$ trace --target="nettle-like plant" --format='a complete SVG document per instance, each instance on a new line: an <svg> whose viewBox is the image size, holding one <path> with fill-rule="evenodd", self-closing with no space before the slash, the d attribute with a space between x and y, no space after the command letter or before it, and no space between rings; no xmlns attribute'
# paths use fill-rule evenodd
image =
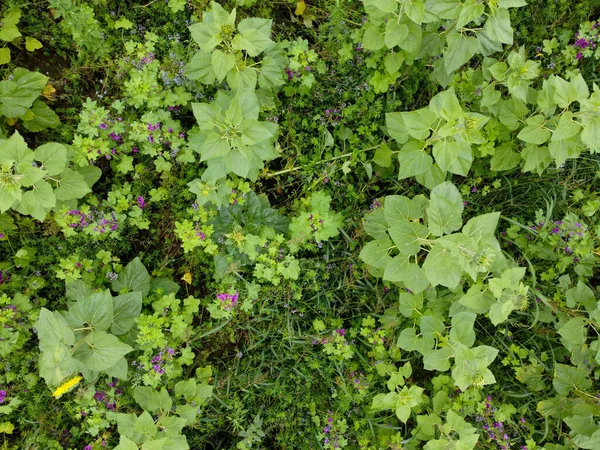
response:
<svg viewBox="0 0 600 450"><path fill-rule="evenodd" d="M257 84L262 88L269 90L286 84L282 69L286 67L287 59L281 46L270 39L272 20L260 18L247 18L240 21L236 27L236 9L228 12L213 0L210 10L204 13L202 22L190 26L191 36L200 47L186 67L186 74L188 78L196 80L208 85L226 80L232 90L255 89ZM254 59L262 55L260 61L255 62Z"/></svg>
<svg viewBox="0 0 600 450"><path fill-rule="evenodd" d="M192 103L194 115L198 123L198 127L190 133L190 147L201 155L201 161L206 161L208 166L202 177L203 181L214 183L230 173L252 180L257 180L259 170L264 167L264 161L272 160L278 156L274 143L278 128L276 124L258 120L260 111L259 101L255 92L251 89L227 93L220 90L212 103Z"/></svg>
<svg viewBox="0 0 600 450"><path fill-rule="evenodd" d="M404 63L411 64L417 59L442 56L434 62L436 79L445 84L450 75L477 54L489 55L494 52L502 51L503 44L513 44L513 32L508 8L527 5L524 0L499 0L495 1L475 0L457 0L362 0L369 19L363 29L361 45L363 49L374 52L372 61L383 61L383 66L368 80L377 92L385 92L391 84L395 83L400 74L399 70Z"/></svg>
<svg viewBox="0 0 600 450"><path fill-rule="evenodd" d="M91 191L91 187L100 176L100 169L90 166L76 170L68 169L68 155L67 148L61 144L55 143L48 143L38 147L35 151L28 148L27 144L19 133L15 132L10 139L0 140L0 214L11 208L23 214L32 216L40 221L44 220L48 212L62 203L81 198Z"/></svg>

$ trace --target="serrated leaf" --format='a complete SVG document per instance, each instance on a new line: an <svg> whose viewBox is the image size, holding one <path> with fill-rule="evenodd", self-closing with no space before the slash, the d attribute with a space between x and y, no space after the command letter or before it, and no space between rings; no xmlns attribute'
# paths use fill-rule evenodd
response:
<svg viewBox="0 0 600 450"><path fill-rule="evenodd" d="M462 141L449 141L445 139L435 144L433 148L433 154L438 165L442 170L463 176L467 176L473 160L472 152L469 143Z"/></svg>
<svg viewBox="0 0 600 450"><path fill-rule="evenodd" d="M444 66L447 73L451 73L469 61L477 52L479 48L479 44L476 38L459 33L453 33L448 36L447 41L447 47L444 51Z"/></svg>
<svg viewBox="0 0 600 450"><path fill-rule="evenodd" d="M91 191L83 176L79 172L66 168L60 175L57 180L57 186L58 186L54 192L57 199L63 201L82 198Z"/></svg>
<svg viewBox="0 0 600 450"><path fill-rule="evenodd" d="M99 330L105 331L113 324L113 299L109 290L92 294L87 298L81 299L71 306L65 317L72 328L92 327Z"/></svg>
<svg viewBox="0 0 600 450"><path fill-rule="evenodd" d="M225 53L218 49L215 49L212 53L211 58L212 66L216 77L218 81L223 81L227 75L235 65L235 56L230 53Z"/></svg>
<svg viewBox="0 0 600 450"><path fill-rule="evenodd" d="M136 318L139 316L142 306L142 296L141 292L130 292L113 298L113 322L111 328L111 333L118 335L122 335L128 332L135 323Z"/></svg>
<svg viewBox="0 0 600 450"><path fill-rule="evenodd" d="M360 253L360 258L366 263L376 268L384 269L392 258L388 254L392 246L390 239L380 239L367 243Z"/></svg>
<svg viewBox="0 0 600 450"><path fill-rule="evenodd" d="M102 371L113 366L124 356L134 349L128 345L123 343L115 336L102 331L92 331L85 339L84 343L76 347L72 356L81 361L88 370L98 371Z"/></svg>
<svg viewBox="0 0 600 450"><path fill-rule="evenodd" d="M402 147L402 148L398 153L399 169L398 178L401 179L407 178L427 172L433 166L433 160L431 156L426 153L420 143L415 141L410 141Z"/></svg>
<svg viewBox="0 0 600 450"><path fill-rule="evenodd" d="M112 284L112 289L117 292L126 289L131 292L138 292L145 296L147 295L150 289L150 276L138 256L135 259L131 261L121 273L119 273L118 277Z"/></svg>
<svg viewBox="0 0 600 450"><path fill-rule="evenodd" d="M459 229L462 225L462 214L464 207L459 191L451 182L446 181L435 187L432 191L429 205L426 210L428 218L428 225L432 234L436 236L441 236L444 234L448 234Z"/></svg>
<svg viewBox="0 0 600 450"><path fill-rule="evenodd" d="M501 8L494 8L488 16L484 26L484 30L490 39L506 44L511 45L513 44L513 30L511 26L510 15L509 10L499 7Z"/></svg>
<svg viewBox="0 0 600 450"><path fill-rule="evenodd" d="M47 172L48 175L52 176L60 174L64 170L67 163L67 149L62 144L56 143L49 143L42 145L35 150L34 155L35 160L40 161L43 169Z"/></svg>

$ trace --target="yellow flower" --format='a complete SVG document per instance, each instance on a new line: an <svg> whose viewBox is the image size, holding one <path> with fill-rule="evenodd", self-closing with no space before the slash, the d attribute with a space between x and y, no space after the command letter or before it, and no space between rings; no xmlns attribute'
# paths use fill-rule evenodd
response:
<svg viewBox="0 0 600 450"><path fill-rule="evenodd" d="M56 389L52 394L55 398L59 398L64 394L71 390L73 388L82 380L82 376L77 376L65 382L56 388Z"/></svg>
<svg viewBox="0 0 600 450"><path fill-rule="evenodd" d="M180 278L188 284L191 284L192 282L192 276L190 272L186 272L182 278Z"/></svg>

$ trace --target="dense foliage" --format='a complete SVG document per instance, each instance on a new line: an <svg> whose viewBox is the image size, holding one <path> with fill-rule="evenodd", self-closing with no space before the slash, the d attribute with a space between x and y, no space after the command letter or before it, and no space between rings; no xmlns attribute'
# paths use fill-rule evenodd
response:
<svg viewBox="0 0 600 450"><path fill-rule="evenodd" d="M134 450L243 449L567 450L600 448L600 91L597 74L600 51L600 0L257 0L45 1L7 0L0 5L0 437L2 449Z"/></svg>

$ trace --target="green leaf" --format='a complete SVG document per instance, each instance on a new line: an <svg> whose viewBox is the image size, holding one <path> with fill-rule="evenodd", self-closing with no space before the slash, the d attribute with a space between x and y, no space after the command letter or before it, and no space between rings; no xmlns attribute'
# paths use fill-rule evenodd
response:
<svg viewBox="0 0 600 450"><path fill-rule="evenodd" d="M546 123L545 117L540 114L527 118L526 125L520 132L517 137L525 142L537 145L544 144L550 138L552 134L550 130L544 127Z"/></svg>
<svg viewBox="0 0 600 450"><path fill-rule="evenodd" d="M400 144L403 144L407 142L409 138L409 134L407 129L404 123L403 116L403 112L394 112L392 113L386 113L386 125L388 134Z"/></svg>
<svg viewBox="0 0 600 450"><path fill-rule="evenodd" d="M374 51L380 50L386 46L383 33L378 25L371 24L367 26L362 41L362 46L365 50L369 50Z"/></svg>
<svg viewBox="0 0 600 450"><path fill-rule="evenodd" d="M402 112L401 115L404 125L411 136L418 140L424 140L428 138L437 120L438 120L435 112L427 108L417 110L408 112Z"/></svg>
<svg viewBox="0 0 600 450"><path fill-rule="evenodd" d="M112 298L114 312L113 321L111 328L111 333L118 335L122 335L128 332L135 323L136 318L139 316L142 306L142 296L141 292L131 292Z"/></svg>
<svg viewBox="0 0 600 450"><path fill-rule="evenodd" d="M511 45L513 44L513 30L511 26L510 15L509 11L504 8L494 8L488 16L484 26L484 30L488 37L493 40L506 44Z"/></svg>
<svg viewBox="0 0 600 450"><path fill-rule="evenodd" d="M119 273L118 277L112 284L112 289L117 292L119 292L125 288L130 292L140 292L142 296L146 296L150 289L150 276L138 256L135 259L131 261L121 273Z"/></svg>
<svg viewBox="0 0 600 450"><path fill-rule="evenodd" d="M108 376L122 380L126 380L128 371L128 364L127 360L123 357L118 360L114 365L104 371Z"/></svg>
<svg viewBox="0 0 600 450"><path fill-rule="evenodd" d="M34 185L32 190L29 190L23 193L21 200L17 208L18 211L22 214L30 215L40 221L44 220L49 209L55 206L56 202L56 198L51 186L45 181L39 181Z"/></svg>
<svg viewBox="0 0 600 450"><path fill-rule="evenodd" d="M133 429L135 432L140 433L149 437L154 437L157 432L157 427L154 422L154 420L148 411L144 411L136 420Z"/></svg>
<svg viewBox="0 0 600 450"><path fill-rule="evenodd" d="M232 47L237 50L244 50L252 57L256 57L274 43L270 38L270 35L272 23L272 19L250 18L246 18L239 23L238 26L239 34L235 36L232 42Z"/></svg>
<svg viewBox="0 0 600 450"><path fill-rule="evenodd" d="M60 175L57 180L57 184L58 186L54 192L57 199L63 201L82 198L91 191L82 174L73 170L66 168Z"/></svg>
<svg viewBox="0 0 600 450"><path fill-rule="evenodd" d="M450 333L450 339L455 342L459 342L467 347L471 347L474 344L476 337L474 329L474 325L476 318L476 314L469 312L461 312L452 317L452 327Z"/></svg>
<svg viewBox="0 0 600 450"><path fill-rule="evenodd" d="M493 156L490 161L492 170L495 171L509 170L517 166L521 160L519 153L513 151L513 142L506 142L500 146L495 148Z"/></svg>
<svg viewBox="0 0 600 450"><path fill-rule="evenodd" d="M56 143L47 143L37 148L34 153L35 160L40 161L43 169L47 172L48 175L52 176L60 174L64 170L67 163L67 149L62 144Z"/></svg>
<svg viewBox="0 0 600 450"><path fill-rule="evenodd" d="M191 379L179 381L175 386L175 394L180 397L182 397L189 401L192 400L195 395L196 391L196 382L192 377Z"/></svg>
<svg viewBox="0 0 600 450"><path fill-rule="evenodd" d="M580 99L580 92L577 91L576 85L557 76L554 76L553 83L555 88L555 92L554 99L560 108L566 108L572 103Z"/></svg>
<svg viewBox="0 0 600 450"><path fill-rule="evenodd" d="M378 240L383 240L388 239L387 231L388 229L388 225L385 216L384 209L378 208L364 217L363 221L363 225L366 232L372 237Z"/></svg>
<svg viewBox="0 0 600 450"><path fill-rule="evenodd" d="M444 66L447 73L453 72L471 59L477 52L479 48L479 44L476 38L459 33L453 33L448 35L447 40L447 47L444 51Z"/></svg>
<svg viewBox="0 0 600 450"><path fill-rule="evenodd" d="M418 141L410 141L402 147L402 149L398 152L399 168L398 179L404 179L421 174L429 170L433 163L432 157L425 152L423 147Z"/></svg>
<svg viewBox="0 0 600 450"><path fill-rule="evenodd" d="M436 160L436 162L443 171L446 171L466 177L471 166L473 159L471 147L467 142L461 141L449 141L444 139L435 144L433 148L433 154Z"/></svg>
<svg viewBox="0 0 600 450"><path fill-rule="evenodd" d="M427 315L423 315L420 320L420 330L427 347L432 348L436 340L440 338L445 332L445 325L442 320L435 316Z"/></svg>
<svg viewBox="0 0 600 450"><path fill-rule="evenodd" d="M566 322L562 327L557 330L558 334L563 338L562 341L566 348L571 351L576 348L584 345L587 339L587 327L588 321L582 317L575 317Z"/></svg>
<svg viewBox="0 0 600 450"><path fill-rule="evenodd" d="M284 71L281 65L273 58L269 56L266 56L261 63L258 81L260 87L267 88L271 88L284 85L285 83Z"/></svg>
<svg viewBox="0 0 600 450"><path fill-rule="evenodd" d="M600 117L594 117L590 118L586 117L582 121L583 129L580 136L582 143L589 149L591 153L600 153Z"/></svg>
<svg viewBox="0 0 600 450"><path fill-rule="evenodd" d="M204 84L211 85L215 80L216 76L213 67L211 53L200 50L201 51L196 52L186 66L185 71L185 76L193 80L198 80Z"/></svg>
<svg viewBox="0 0 600 450"><path fill-rule="evenodd" d="M562 396L566 396L570 391L574 389L585 392L592 387L592 383L584 369L557 363L554 364L554 373L553 386L557 393Z"/></svg>
<svg viewBox="0 0 600 450"><path fill-rule="evenodd" d="M543 146L541 147L534 145L528 145L522 150L521 156L524 161L522 169L523 172L534 172L541 175L552 162L552 157L549 152L548 147Z"/></svg>
<svg viewBox="0 0 600 450"><path fill-rule="evenodd" d="M113 299L108 289L102 292L94 293L90 297L77 301L69 310L65 317L72 328L92 327L99 330L106 331L113 324Z"/></svg>
<svg viewBox="0 0 600 450"><path fill-rule="evenodd" d="M461 0L427 0L425 3L425 9L431 13L436 15L442 19L457 19L461 11L462 5Z"/></svg>
<svg viewBox="0 0 600 450"><path fill-rule="evenodd" d="M409 263L403 271L402 274L402 281L408 289L414 293L417 294L425 290L429 286L429 282L428 282L422 269L417 264Z"/></svg>
<svg viewBox="0 0 600 450"><path fill-rule="evenodd" d="M189 27L190 34L194 40L204 52L211 53L221 42L220 29L217 25L201 22L203 23L197 23Z"/></svg>
<svg viewBox="0 0 600 450"><path fill-rule="evenodd" d="M227 75L235 65L235 56L230 53L225 53L218 49L215 49L212 53L211 60L213 69L216 77L218 81L223 81Z"/></svg>
<svg viewBox="0 0 600 450"><path fill-rule="evenodd" d="M394 20L389 20L386 24L384 36L385 41L385 45L390 49L392 49L396 46L402 44L407 37L408 37L409 31L408 27L404 24L401 24Z"/></svg>
<svg viewBox="0 0 600 450"><path fill-rule="evenodd" d="M155 412L159 410L166 411L170 411L172 405L172 401L166 389L163 386L159 392L152 388L147 386L139 386L134 389L134 397L137 403L145 410L151 412Z"/></svg>
<svg viewBox="0 0 600 450"><path fill-rule="evenodd" d="M25 40L25 46L27 51L32 52L43 47L43 44L38 40L34 38L30 37L26 37Z"/></svg>
<svg viewBox="0 0 600 450"><path fill-rule="evenodd" d="M122 435L120 435L120 439L119 444L114 450L138 450L139 448L137 444L133 441L126 437Z"/></svg>
<svg viewBox="0 0 600 450"><path fill-rule="evenodd" d="M384 59L384 65L389 75L395 76L398 72L405 60L403 53L388 53Z"/></svg>
<svg viewBox="0 0 600 450"><path fill-rule="evenodd" d="M10 62L11 60L11 53L10 48L6 47L2 48L0 48L0 65L6 64Z"/></svg>
<svg viewBox="0 0 600 450"><path fill-rule="evenodd" d="M486 236L494 236L500 215L498 211L477 216L469 220L462 229L462 232L465 236L479 238Z"/></svg>
<svg viewBox="0 0 600 450"><path fill-rule="evenodd" d="M51 352L58 346L61 345L71 346L74 342L75 338L73 332L68 326L67 322L61 314L57 312L52 312L42 307L39 316L36 326L38 333L39 347L42 352L46 351Z"/></svg>
<svg viewBox="0 0 600 450"><path fill-rule="evenodd" d="M436 236L441 236L444 234L448 234L459 229L462 225L462 213L464 208L461 196L457 188L450 182L446 181L435 187L432 191L429 205L426 210L428 218L428 225L432 234Z"/></svg>
<svg viewBox="0 0 600 450"><path fill-rule="evenodd" d="M462 110L453 86L449 89L441 92L432 98L430 102L430 109L439 117L447 121L456 121L462 117Z"/></svg>
<svg viewBox="0 0 600 450"><path fill-rule="evenodd" d="M435 244L431 248L423 265L424 272L427 279L433 286L442 285L452 289L456 288L461 278L461 270L457 263L456 259L447 248L440 244Z"/></svg>
<svg viewBox="0 0 600 450"><path fill-rule="evenodd" d="M483 15L485 8L484 4L477 0L466 0L462 5L459 16L456 23L456 28L460 29L469 23L479 18Z"/></svg>
<svg viewBox="0 0 600 450"><path fill-rule="evenodd" d="M105 370L113 366L125 355L134 349L128 345L120 342L118 338L103 331L94 331L87 336L82 344L76 347L72 356L81 361L88 370L99 371Z"/></svg>
<svg viewBox="0 0 600 450"><path fill-rule="evenodd" d="M428 228L419 223L404 221L395 221L392 223L388 218L388 222L390 225L389 234L396 245L400 253L407 255L416 255L421 249L421 241L427 238L429 234ZM387 208L387 200L386 202L386 210Z"/></svg>
<svg viewBox="0 0 600 450"><path fill-rule="evenodd" d="M402 282L404 279L404 272L407 267L408 263L409 257L405 255L397 255L389 261L384 270L383 279L387 281L398 283Z"/></svg>
<svg viewBox="0 0 600 450"><path fill-rule="evenodd" d="M442 372L446 371L450 369L450 359L453 355L453 350L449 347L443 347L436 350L430 351L424 356L423 361L424 369L430 371L434 370Z"/></svg>
<svg viewBox="0 0 600 450"><path fill-rule="evenodd" d="M50 386L54 386L58 385L68 377L76 373L78 369L76 361L72 358L69 349L64 345L59 344L45 351L41 351L38 362L40 375L46 382Z"/></svg>
<svg viewBox="0 0 600 450"><path fill-rule="evenodd" d="M388 253L392 246L390 239L379 239L368 243L367 243L360 253L360 258L367 264L376 268L384 269L392 258Z"/></svg>
<svg viewBox="0 0 600 450"><path fill-rule="evenodd" d="M393 153L386 144L384 141L377 149L374 156L373 161L378 165L382 167L390 167L392 164L392 157Z"/></svg>

